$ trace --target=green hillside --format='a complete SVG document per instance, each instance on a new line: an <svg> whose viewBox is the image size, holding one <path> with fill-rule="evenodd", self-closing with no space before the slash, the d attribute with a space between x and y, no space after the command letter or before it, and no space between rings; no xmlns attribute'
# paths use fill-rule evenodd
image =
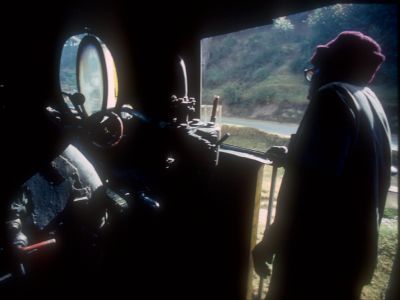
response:
<svg viewBox="0 0 400 300"><path fill-rule="evenodd" d="M276 19L273 24L229 34L209 38L202 40L202 75L203 89L202 98L203 104L210 104L214 94L221 95L224 115L259 119L298 122L301 118L307 103L308 86L303 76L303 69L310 66L308 62L316 45L325 43L344 30L358 30L372 37L379 42L387 58L372 86L385 106L393 128L397 128L397 101L398 97L397 86L397 25L396 6L392 5L340 4Z"/></svg>

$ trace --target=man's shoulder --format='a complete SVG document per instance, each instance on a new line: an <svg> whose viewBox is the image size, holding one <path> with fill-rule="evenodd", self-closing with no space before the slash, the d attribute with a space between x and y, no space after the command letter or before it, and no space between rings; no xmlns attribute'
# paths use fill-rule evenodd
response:
<svg viewBox="0 0 400 300"><path fill-rule="evenodd" d="M319 88L318 93L326 94L327 93L335 94L341 97L341 98L356 97L361 97L358 95L362 94L364 98L365 97L371 98L375 100L379 101L376 95L375 94L369 87L352 84L344 82L331 82Z"/></svg>
<svg viewBox="0 0 400 300"><path fill-rule="evenodd" d="M325 106L334 107L348 110L352 114L354 119L358 119L358 115L363 115L371 123L378 121L382 123L388 133L390 131L387 118L381 103L376 95L370 88L342 82L332 82L321 87L318 91L318 96Z"/></svg>
<svg viewBox="0 0 400 300"><path fill-rule="evenodd" d="M357 92L363 91L367 89L372 92L370 89L364 86L360 86L348 83L342 82L337 82L339 81L335 82L331 82L322 86L318 89L318 93L325 93L330 92L339 93L345 91L349 93L353 94Z"/></svg>
<svg viewBox="0 0 400 300"><path fill-rule="evenodd" d="M335 109L339 111L349 111L354 116L359 111L359 107L358 103L355 98L355 92L360 91L364 88L361 87L341 82L331 82L319 88L316 96L317 100L322 106L334 111Z"/></svg>

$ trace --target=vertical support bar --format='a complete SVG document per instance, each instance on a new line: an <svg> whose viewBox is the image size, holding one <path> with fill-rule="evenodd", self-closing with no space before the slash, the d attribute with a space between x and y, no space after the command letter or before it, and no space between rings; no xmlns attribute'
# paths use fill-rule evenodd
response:
<svg viewBox="0 0 400 300"><path fill-rule="evenodd" d="M250 249L253 249L255 247L257 240L257 232L259 219L260 205L263 177L264 169L265 165L261 164L257 173L256 189L255 190L254 206L252 224L252 228L250 244ZM252 294L253 288L252 284L253 280L253 267L252 263L251 252L250 251L249 262L249 268L247 280L247 285L246 300L252 300Z"/></svg>
<svg viewBox="0 0 400 300"><path fill-rule="evenodd" d="M271 222L272 215L272 211L274 199L275 189L277 174L278 166L275 164L273 164L273 168L272 172L270 189L270 193L268 201L267 219L266 222L266 229L270 226ZM264 284L264 280L261 276L260 278L258 290L258 300L262 300L262 293Z"/></svg>

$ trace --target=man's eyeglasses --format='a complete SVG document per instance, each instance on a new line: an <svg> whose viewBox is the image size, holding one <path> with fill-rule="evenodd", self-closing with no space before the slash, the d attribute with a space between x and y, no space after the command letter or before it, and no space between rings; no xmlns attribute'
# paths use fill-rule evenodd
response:
<svg viewBox="0 0 400 300"><path fill-rule="evenodd" d="M314 75L318 73L320 71L316 68L315 67L311 68L308 68L304 70L304 74L305 78L308 82L312 82L311 81Z"/></svg>

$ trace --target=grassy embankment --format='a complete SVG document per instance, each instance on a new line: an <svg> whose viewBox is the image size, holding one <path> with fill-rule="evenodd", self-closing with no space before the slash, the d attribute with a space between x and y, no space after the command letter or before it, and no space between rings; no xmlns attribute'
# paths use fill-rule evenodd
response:
<svg viewBox="0 0 400 300"><path fill-rule="evenodd" d="M391 270L393 259L396 251L397 239L397 208L391 206L388 201L389 204L385 210L384 217L380 230L378 263L371 283L364 287L361 300L381 300L387 286ZM259 220L259 228L257 234L258 240L260 240L264 231L267 209L267 201L269 196L272 168L267 165L264 169L263 187L262 190ZM257 294L259 280L257 275L253 271L253 293ZM283 170L279 169L276 190L279 191L281 181L283 174ZM265 283L265 290L267 290L268 280L266 285ZM389 197L395 197L395 195L389 195ZM274 202L274 210L276 204ZM275 195L276 198L277 191Z"/></svg>
<svg viewBox="0 0 400 300"><path fill-rule="evenodd" d="M264 152L270 147L276 145L287 145L289 140L288 137L272 134L267 133L263 131L253 128L241 126L233 125L222 125L222 137L225 133L230 132L230 136L226 143L232 145L254 150Z"/></svg>

